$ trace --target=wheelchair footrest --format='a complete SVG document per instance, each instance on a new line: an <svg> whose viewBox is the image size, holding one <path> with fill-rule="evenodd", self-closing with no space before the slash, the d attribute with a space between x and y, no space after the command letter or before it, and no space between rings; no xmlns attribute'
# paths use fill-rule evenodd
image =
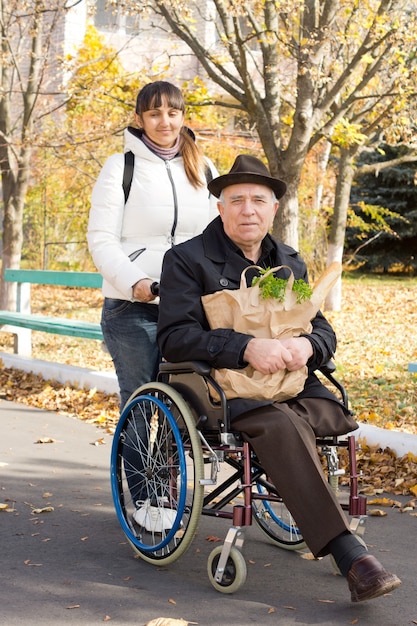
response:
<svg viewBox="0 0 417 626"><path fill-rule="evenodd" d="M361 537L365 534L365 524L367 516L363 514L363 516L352 517L350 521L350 531L355 535Z"/></svg>

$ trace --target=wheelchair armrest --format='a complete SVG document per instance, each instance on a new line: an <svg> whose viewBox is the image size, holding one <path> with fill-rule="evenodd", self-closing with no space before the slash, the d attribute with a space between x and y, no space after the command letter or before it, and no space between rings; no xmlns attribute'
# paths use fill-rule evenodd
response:
<svg viewBox="0 0 417 626"><path fill-rule="evenodd" d="M334 362L330 360L329 361L320 367L319 369L324 375L328 375L333 374L336 370L336 366Z"/></svg>
<svg viewBox="0 0 417 626"><path fill-rule="evenodd" d="M346 391L344 387L333 375L336 370L336 366L333 361L329 360L329 361L319 368L318 368L321 373L337 388L340 393L343 405L348 409L348 396Z"/></svg>
<svg viewBox="0 0 417 626"><path fill-rule="evenodd" d="M230 429L229 409L226 397L222 388L211 375L212 368L206 361L167 362L163 360L159 365L157 381L169 384L181 394L197 413L199 424L200 418L204 424L211 415L211 428L222 433L228 433Z"/></svg>
<svg viewBox="0 0 417 626"><path fill-rule="evenodd" d="M190 361L174 363L162 361L159 366L159 372L166 374L172 373L173 374L195 373L204 376L209 376L211 369L210 365L206 362L202 361Z"/></svg>

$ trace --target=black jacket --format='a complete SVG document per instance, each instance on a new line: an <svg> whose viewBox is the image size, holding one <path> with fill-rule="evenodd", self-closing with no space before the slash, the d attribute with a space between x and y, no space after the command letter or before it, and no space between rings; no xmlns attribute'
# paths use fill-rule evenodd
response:
<svg viewBox="0 0 417 626"><path fill-rule="evenodd" d="M158 333L158 342L163 358L172 362L199 360L208 362L212 367L237 369L246 366L242 361L242 355L251 336L223 328L210 330L201 301L201 296L223 289L239 289L242 270L252 264L224 233L222 222L219 216L209 224L202 234L174 247L165 254L161 276ZM332 358L336 347L336 339L334 331L320 311L312 321L312 333L307 336L312 344L314 353L308 363L309 373L304 389L298 397L325 397L336 400L335 396L328 391L312 372ZM298 253L293 248L278 242L268 234L263 241L260 263L265 267L288 265L292 269L295 279L302 278L308 281L306 265ZM236 414L267 402L234 400L232 413ZM247 271L248 285L256 271Z"/></svg>

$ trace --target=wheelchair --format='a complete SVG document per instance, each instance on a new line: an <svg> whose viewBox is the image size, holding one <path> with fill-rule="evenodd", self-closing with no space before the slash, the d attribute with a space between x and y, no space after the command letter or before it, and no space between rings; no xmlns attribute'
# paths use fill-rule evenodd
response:
<svg viewBox="0 0 417 626"><path fill-rule="evenodd" d="M306 546L294 520L248 444L230 426L227 400L222 389L210 374L210 367L206 362L193 362L161 363L157 380L137 389L126 404L115 431L111 454L111 487L116 513L124 534L135 552L144 560L157 566L171 564L188 549L197 531L201 515L232 520L224 544L216 546L209 556L207 570L210 582L217 591L228 594L236 592L245 582L248 570L242 552L245 528L254 522L267 539L280 548L288 550L303 550ZM334 437L317 440L318 451L322 456L329 482L335 490L339 490L339 479L346 471L339 466L338 447L346 447L348 460L349 492L340 506L348 512L352 532L363 536L366 513L366 497L358 495L358 476L356 466L356 445L354 435L343 438ZM335 386L345 406L349 404L346 391L333 375L335 367L331 361L320 372ZM134 518L138 500L159 514L146 516L138 523Z"/></svg>

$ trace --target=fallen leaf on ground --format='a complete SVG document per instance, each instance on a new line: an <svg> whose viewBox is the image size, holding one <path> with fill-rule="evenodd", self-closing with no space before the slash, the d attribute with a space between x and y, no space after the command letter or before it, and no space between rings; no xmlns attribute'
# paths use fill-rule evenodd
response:
<svg viewBox="0 0 417 626"><path fill-rule="evenodd" d="M145 624L145 626L187 626L190 624L197 624L197 622L189 622L182 619L164 618L156 618Z"/></svg>
<svg viewBox="0 0 417 626"><path fill-rule="evenodd" d="M31 512L32 515L34 515L52 512L54 511L54 507L50 506L48 506L46 507L33 509Z"/></svg>
<svg viewBox="0 0 417 626"><path fill-rule="evenodd" d="M402 506L401 502L392 499L386 498L375 498L377 499L368 500L368 505L376 505L394 507L400 507Z"/></svg>
<svg viewBox="0 0 417 626"><path fill-rule="evenodd" d="M359 439L360 446L356 453L357 463L357 470L360 475L359 482L360 493L369 497L385 492L395 495L417 495L417 456L408 453L400 457L390 448L383 449L377 445L369 445L365 439ZM348 457L346 448L339 448L340 467L346 470L348 466ZM340 484L347 486L349 482L348 471L341 479ZM401 505L394 500L394 505Z"/></svg>
<svg viewBox="0 0 417 626"><path fill-rule="evenodd" d="M91 443L91 445L99 446L100 445L105 445L106 442L105 441L104 437L102 437Z"/></svg>

